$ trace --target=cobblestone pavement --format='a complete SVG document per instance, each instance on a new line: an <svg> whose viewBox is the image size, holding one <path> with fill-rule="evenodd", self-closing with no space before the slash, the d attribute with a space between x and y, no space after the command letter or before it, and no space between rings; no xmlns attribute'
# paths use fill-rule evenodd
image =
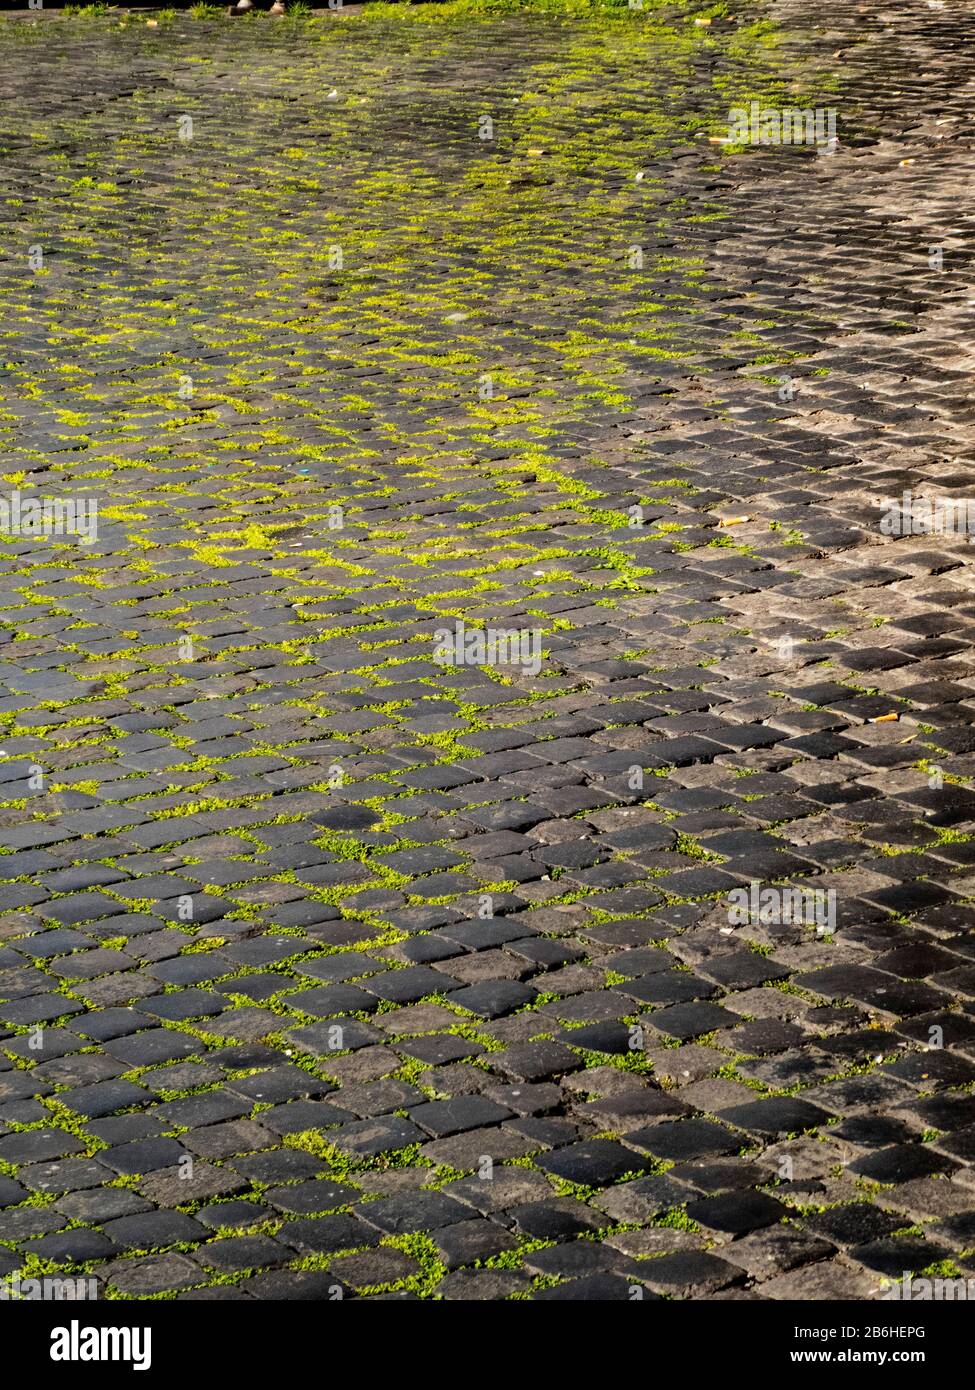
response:
<svg viewBox="0 0 975 1390"><path fill-rule="evenodd" d="M317 22L39 17L0 27L3 106L0 260L4 541L0 550L0 863L0 1275L90 1274L107 1297L557 1299L871 1299L906 1271L975 1275L975 911L975 662L975 593L964 534L897 534L891 497L966 498L973 326L970 245L975 18L956 0L815 6L783 0L699 22L678 7L599 17L350 13ZM731 104L837 109L839 147L720 145ZM540 662L444 664L440 632L456 626L543 636ZM30 502L97 503L97 538L30 532ZM773 885L764 914L735 917L735 891Z"/></svg>

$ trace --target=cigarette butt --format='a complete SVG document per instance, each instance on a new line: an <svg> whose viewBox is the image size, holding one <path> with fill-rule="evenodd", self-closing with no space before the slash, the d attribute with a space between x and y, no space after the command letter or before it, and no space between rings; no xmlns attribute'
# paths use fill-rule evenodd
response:
<svg viewBox="0 0 975 1390"><path fill-rule="evenodd" d="M899 717L897 713L888 713L882 716L878 716L868 721L869 722L897 722Z"/></svg>
<svg viewBox="0 0 975 1390"><path fill-rule="evenodd" d="M750 520L750 516L735 516L735 517L720 518L719 525L722 527L728 527L745 523Z"/></svg>

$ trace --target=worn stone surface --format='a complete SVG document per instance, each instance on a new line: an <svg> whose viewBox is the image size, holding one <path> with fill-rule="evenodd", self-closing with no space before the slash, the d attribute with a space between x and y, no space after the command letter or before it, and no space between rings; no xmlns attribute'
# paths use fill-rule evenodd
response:
<svg viewBox="0 0 975 1390"><path fill-rule="evenodd" d="M957 0L811 9L797 0L740 8L695 25L693 7L645 3L641 10L477 16L447 6L380 15L358 6L310 20L26 14L0 22L4 176L0 208L0 1268L92 1273L115 1298L597 1300L676 1298L869 1299L902 1272L967 1268L974 1241L975 891L975 592L965 534L923 531L917 499L965 501L970 487L972 289L966 187L972 161L972 14ZM798 108L836 108L837 146L727 143L728 103L786 92ZM32 532L29 501L97 506L97 535L85 541L66 510ZM459 623L490 644L442 650Z"/></svg>

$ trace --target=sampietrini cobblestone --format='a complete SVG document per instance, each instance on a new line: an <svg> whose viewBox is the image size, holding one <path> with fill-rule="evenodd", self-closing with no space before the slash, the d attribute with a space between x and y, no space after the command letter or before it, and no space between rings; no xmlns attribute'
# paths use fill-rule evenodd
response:
<svg viewBox="0 0 975 1390"><path fill-rule="evenodd" d="M973 16L954 0L830 12L828 26L796 0L694 23L692 9L647 3L589 16L348 11L312 22L35 14L0 24L5 166L0 213L0 433L4 454L0 569L0 1275L46 1268L89 1274L118 1297L365 1298L401 1293L449 1299L874 1298L888 1279L935 1266L969 1277L975 1224L974 952L975 599L965 535L897 530L906 495L964 501L970 484L971 259L968 247ZM838 111L837 148L721 144L731 101L785 91L803 108ZM26 502L47 498L61 529L32 532ZM97 536L75 524L94 501ZM445 628L456 660L437 659Z"/></svg>

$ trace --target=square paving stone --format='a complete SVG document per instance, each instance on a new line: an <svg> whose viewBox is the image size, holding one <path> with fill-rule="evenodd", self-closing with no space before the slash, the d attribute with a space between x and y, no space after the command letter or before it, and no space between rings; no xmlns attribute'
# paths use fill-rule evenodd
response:
<svg viewBox="0 0 975 1390"><path fill-rule="evenodd" d="M219 1238L199 1248L194 1255L203 1265L225 1272L264 1267L285 1262L291 1257L291 1251L286 1246L268 1236L260 1235L247 1235L242 1236Z"/></svg>
<svg viewBox="0 0 975 1390"><path fill-rule="evenodd" d="M237 1287L240 1294L264 1301L288 1301L331 1302L342 1298L351 1291L332 1274L324 1270L270 1270L241 1282Z"/></svg>
<svg viewBox="0 0 975 1390"><path fill-rule="evenodd" d="M968 1126L959 1129L947 1135L939 1137L937 1141L938 1147L954 1158L970 1164L975 1153L975 1126ZM26 1176L22 1169L20 1176Z"/></svg>
<svg viewBox="0 0 975 1390"><path fill-rule="evenodd" d="M572 1198L554 1198L548 1201L535 1202L513 1207L507 1212L518 1230L531 1239L560 1240L597 1229L603 1224L605 1219L582 1202Z"/></svg>
<svg viewBox="0 0 975 1390"><path fill-rule="evenodd" d="M143 1174L170 1167L189 1155L186 1149L175 1139L161 1137L135 1141L105 1150L101 1155L101 1160L117 1173L125 1175Z"/></svg>
<svg viewBox="0 0 975 1390"><path fill-rule="evenodd" d="M712 1194L734 1192L742 1195L742 1190L758 1185L767 1180L767 1170L745 1159L726 1157L721 1157L711 1160L699 1159L676 1165L668 1171L668 1177L686 1183L700 1193Z"/></svg>
<svg viewBox="0 0 975 1390"><path fill-rule="evenodd" d="M361 1157L371 1157L400 1149L412 1144L425 1142L427 1135L411 1121L395 1116L366 1120L342 1126L335 1131L333 1142L341 1152Z"/></svg>
<svg viewBox="0 0 975 1390"><path fill-rule="evenodd" d="M454 958L462 955L462 947L435 933L429 933L415 937L411 940L400 943L398 949L399 953L413 963L422 964Z"/></svg>
<svg viewBox="0 0 975 1390"><path fill-rule="evenodd" d="M481 1055L485 1050L482 1044L470 1041L452 1033L439 1035L423 1036L397 1042L396 1046L398 1051L426 1063L430 1066L440 1066L463 1059Z"/></svg>
<svg viewBox="0 0 975 1390"><path fill-rule="evenodd" d="M145 1298L156 1294L184 1288L204 1282L207 1277L199 1264L182 1254L174 1252L167 1254L117 1260L104 1270L109 1287L133 1298Z"/></svg>
<svg viewBox="0 0 975 1390"><path fill-rule="evenodd" d="M952 1245L957 1245L960 1249L967 1250L972 1249L972 1242L975 1235L975 1212L969 1212L937 1223L930 1229L932 1234Z"/></svg>
<svg viewBox="0 0 975 1390"><path fill-rule="evenodd" d="M360 1118L368 1118L391 1113L424 1102L424 1094L417 1087L390 1077L359 1085L349 1083L342 1087L341 1096L344 1106Z"/></svg>
<svg viewBox="0 0 975 1390"><path fill-rule="evenodd" d="M189 988L143 1001L138 1007L140 1011L152 1017L178 1022L210 1017L221 1012L226 1006L226 1001L220 994L199 989Z"/></svg>
<svg viewBox="0 0 975 1390"><path fill-rule="evenodd" d="M379 1029L354 1018L344 1016L337 1020L327 1020L287 1031L284 1036L303 1052L324 1057L348 1051L354 1051L383 1041L384 1035Z"/></svg>
<svg viewBox="0 0 975 1390"><path fill-rule="evenodd" d="M505 1251L517 1248L519 1240L502 1226L493 1221L485 1219L467 1219L436 1230L432 1238L444 1264L450 1270L490 1259Z"/></svg>
<svg viewBox="0 0 975 1390"><path fill-rule="evenodd" d="M361 1204L356 1209L356 1214L362 1219L387 1234L395 1235L434 1230L469 1219L469 1211L463 1204L440 1192L424 1192L420 1191Z"/></svg>
<svg viewBox="0 0 975 1390"><path fill-rule="evenodd" d="M952 1173L959 1165L949 1158L935 1152L927 1145L914 1144L910 1145L897 1145L873 1151L856 1159L847 1166L851 1173L882 1183L901 1183L938 1173Z"/></svg>
<svg viewBox="0 0 975 1390"><path fill-rule="evenodd" d="M216 1090L204 1094L164 1103L154 1109L153 1116L162 1121L167 1129L176 1126L191 1128L214 1124L244 1115L253 1107L246 1100L221 1090Z"/></svg>
<svg viewBox="0 0 975 1390"><path fill-rule="evenodd" d="M821 1108L799 1098L775 1096L728 1108L719 1112L720 1119L752 1133L771 1136L807 1131L826 1124L831 1116Z"/></svg>
<svg viewBox="0 0 975 1390"><path fill-rule="evenodd" d="M950 1132L975 1124L975 1096L967 1095L954 1095L941 1093L926 1100L917 1102L907 1108L907 1112L924 1126Z"/></svg>
<svg viewBox="0 0 975 1390"><path fill-rule="evenodd" d="M737 1236L777 1223L789 1214L789 1210L770 1197L758 1192L734 1192L689 1202L686 1209L689 1217L704 1227Z"/></svg>
<svg viewBox="0 0 975 1390"><path fill-rule="evenodd" d="M457 1179L445 1185L444 1191L482 1214L500 1214L508 1207L549 1196L552 1188L549 1179L537 1171L512 1165L508 1166L494 1165L489 1178L477 1176Z"/></svg>
<svg viewBox="0 0 975 1390"><path fill-rule="evenodd" d="M622 1277L607 1273L600 1273L581 1278L569 1280L539 1291L532 1296L534 1301L583 1301L588 1302L633 1301L633 1284ZM645 1299L653 1299L656 1295L644 1292L641 1296Z"/></svg>
<svg viewBox="0 0 975 1390"><path fill-rule="evenodd" d="M242 1178L225 1168L219 1168L199 1159L194 1162L191 1174L182 1165L148 1173L138 1184L138 1190L145 1197L159 1206L172 1207L214 1197L234 1194L245 1190L248 1185Z"/></svg>
<svg viewBox="0 0 975 1390"><path fill-rule="evenodd" d="M491 1066L518 1080L527 1081L539 1081L579 1069L584 1064L578 1055L563 1044L551 1040L513 1044L501 1053L490 1053Z"/></svg>
<svg viewBox="0 0 975 1390"><path fill-rule="evenodd" d="M831 1127L829 1131L830 1137L838 1137L858 1146L876 1148L903 1142L910 1142L915 1136L916 1132L904 1121L880 1116L865 1115L848 1117L839 1124Z"/></svg>
<svg viewBox="0 0 975 1390"><path fill-rule="evenodd" d="M858 1245L885 1237L906 1224L903 1217L864 1201L854 1201L803 1216L803 1228L838 1245Z"/></svg>
<svg viewBox="0 0 975 1390"><path fill-rule="evenodd" d="M206 1303L225 1302L249 1302L248 1296L237 1285L221 1284L214 1284L207 1287L185 1291L177 1295L176 1302L202 1302Z"/></svg>
<svg viewBox="0 0 975 1390"><path fill-rule="evenodd" d="M302 1097L315 1097L325 1095L334 1089L330 1084L291 1064L285 1064L261 1071L254 1075L230 1082L228 1088L232 1093L260 1103L277 1103Z"/></svg>
<svg viewBox="0 0 975 1390"><path fill-rule="evenodd" d="M760 1055L784 1051L800 1045L806 1037L804 1030L797 1026L778 1019L756 1019L733 1030L727 1035L728 1044L734 1046L735 1050L744 1053Z"/></svg>
<svg viewBox="0 0 975 1390"><path fill-rule="evenodd" d="M198 1243L206 1239L208 1234L204 1227L192 1217L179 1212L149 1211L134 1215L127 1215L104 1223L101 1230L120 1249L151 1251L180 1243Z"/></svg>
<svg viewBox="0 0 975 1390"><path fill-rule="evenodd" d="M163 1132L164 1126L157 1114L133 1113L108 1118L98 1121L89 1121L85 1126L85 1131L102 1140L110 1147L134 1141L158 1136Z"/></svg>
<svg viewBox="0 0 975 1390"><path fill-rule="evenodd" d="M600 964L605 968L630 979L672 969L675 960L667 951L652 946L614 953L601 959Z"/></svg>
<svg viewBox="0 0 975 1390"><path fill-rule="evenodd" d="M689 1107L667 1092L646 1087L634 1087L611 1094L603 1098L574 1107L574 1113L581 1119L589 1119L603 1128L624 1132L644 1127L650 1121L657 1118L672 1118L689 1113Z"/></svg>
<svg viewBox="0 0 975 1390"><path fill-rule="evenodd" d="M622 1268L631 1262L612 1247L581 1238L525 1253L524 1267L538 1275L556 1276L573 1279L603 1271Z"/></svg>
<svg viewBox="0 0 975 1390"><path fill-rule="evenodd" d="M488 1088L488 1093L492 1099L511 1109L514 1113L525 1116L545 1113L555 1109L561 1104L562 1098L560 1087L550 1083L523 1083L511 1085L494 1085Z"/></svg>
<svg viewBox="0 0 975 1390"><path fill-rule="evenodd" d="M667 1174L641 1178L610 1187L593 1199L595 1205L615 1220L636 1223L644 1222L686 1202L690 1194L688 1187L676 1181Z"/></svg>
<svg viewBox="0 0 975 1390"><path fill-rule="evenodd" d="M160 1028L151 1029L128 1036L109 1040L105 1044L105 1050L111 1056L120 1060L130 1068L160 1064L167 1061L185 1058L201 1051L203 1047L198 1040L173 1030Z"/></svg>
<svg viewBox="0 0 975 1390"><path fill-rule="evenodd" d="M219 1018L207 1020L207 1032L223 1039L257 1042L265 1036L280 1031L283 1021L281 1017L268 1010L255 1007L240 1007L242 1008L226 1010Z"/></svg>
<svg viewBox="0 0 975 1390"><path fill-rule="evenodd" d="M384 1247L377 1249L343 1256L331 1262L328 1272L336 1278L356 1289L361 1289L397 1283L421 1272L421 1267L414 1258L395 1248Z"/></svg>
<svg viewBox="0 0 975 1390"><path fill-rule="evenodd" d="M150 1094L142 1087L126 1080L111 1080L77 1088L59 1095L59 1101L69 1109L82 1116L93 1119L108 1116L117 1111L146 1103L151 1099Z"/></svg>
<svg viewBox="0 0 975 1390"><path fill-rule="evenodd" d="M124 906L116 900L98 892L78 893L50 900L44 905L43 912L44 916L52 919L65 926L69 926L122 914L125 910Z"/></svg>
<svg viewBox="0 0 975 1390"><path fill-rule="evenodd" d="M761 1280L825 1259L836 1253L835 1247L827 1241L784 1226L769 1226L722 1246L720 1257L743 1269L753 1278Z"/></svg>
<svg viewBox="0 0 975 1390"><path fill-rule="evenodd" d="M558 1034L558 1040L571 1047L577 1047L586 1051L601 1052L613 1055L628 1056L632 1051L633 1034L627 1025L611 1020L607 1020L573 1029L566 1029Z"/></svg>
<svg viewBox="0 0 975 1390"><path fill-rule="evenodd" d="M61 1193L99 1187L104 1183L111 1180L111 1170L95 1159L67 1158L20 1168L18 1172L18 1177L34 1191Z"/></svg>
<svg viewBox="0 0 975 1390"><path fill-rule="evenodd" d="M283 1211L300 1215L325 1213L360 1200L361 1194L358 1189L347 1184L331 1181L327 1176L293 1185L273 1188L264 1193L264 1199L271 1205Z"/></svg>
<svg viewBox="0 0 975 1390"><path fill-rule="evenodd" d="M685 1251L648 1260L639 1277L655 1291L674 1296L702 1296L744 1279L742 1271L726 1261L705 1252Z"/></svg>
<svg viewBox="0 0 975 1390"><path fill-rule="evenodd" d="M56 1212L42 1212L35 1208L25 1207L18 1211L8 1212L0 1218L0 1238L11 1246L35 1236L45 1236L68 1225L68 1219ZM4 1257L11 1258L11 1250L4 1250Z"/></svg>
<svg viewBox="0 0 975 1390"><path fill-rule="evenodd" d="M975 1079L975 1065L966 1058L948 1052L931 1050L920 1053L915 1053L904 1056L892 1063L885 1063L881 1069L885 1075L904 1080L924 1091L930 1091L945 1087L962 1086Z"/></svg>
<svg viewBox="0 0 975 1390"><path fill-rule="evenodd" d="M706 1120L690 1119L667 1121L625 1134L627 1143L658 1158L678 1161L730 1153L742 1148L741 1136L722 1126Z"/></svg>
<svg viewBox="0 0 975 1390"><path fill-rule="evenodd" d="M236 1158L227 1166L251 1182L266 1183L277 1183L314 1177L327 1170L323 1161L299 1149L282 1148Z"/></svg>
<svg viewBox="0 0 975 1390"><path fill-rule="evenodd" d="M450 1100L430 1102L413 1108L409 1111L410 1119L430 1134L439 1137L458 1133L497 1123L513 1117L513 1112L506 1107L483 1096L461 1096Z"/></svg>
<svg viewBox="0 0 975 1390"><path fill-rule="evenodd" d="M62 1158L67 1155L77 1153L86 1146L75 1135L49 1130L32 1130L0 1136L0 1160L15 1166Z"/></svg>
<svg viewBox="0 0 975 1390"><path fill-rule="evenodd" d="M184 1133L181 1137L189 1150L205 1158L218 1160L271 1147L279 1142L278 1137L255 1122L247 1120L236 1120Z"/></svg>
<svg viewBox="0 0 975 1390"><path fill-rule="evenodd" d="M449 1002L483 1018L492 1019L501 1017L525 1006L535 999L537 992L533 987L515 981L499 980L489 980L452 993L448 996Z"/></svg>
<svg viewBox="0 0 975 1390"><path fill-rule="evenodd" d="M738 1016L715 1004L702 1002L681 1004L655 1011L646 1020L654 1029L681 1040L689 1040L722 1028L732 1027L742 1021Z"/></svg>
<svg viewBox="0 0 975 1390"><path fill-rule="evenodd" d="M290 1246L302 1254L331 1254L339 1251L356 1249L378 1244L381 1238L380 1230L351 1214L339 1213L317 1218L302 1218L286 1223L281 1229L281 1237Z"/></svg>
<svg viewBox="0 0 975 1390"><path fill-rule="evenodd" d="M904 1273L912 1272L917 1273L932 1265L936 1265L953 1257L949 1246L917 1237L906 1236L898 1238L886 1238L850 1248L849 1256L867 1268L899 1280Z"/></svg>
<svg viewBox="0 0 975 1390"><path fill-rule="evenodd" d="M333 983L339 983L373 973L380 968L380 964L370 956L354 951L342 951L333 955L320 957L300 962L296 968L305 976Z"/></svg>
<svg viewBox="0 0 975 1390"><path fill-rule="evenodd" d="M44 1024L65 1016L78 1014L84 1011L83 1005L62 995L54 993L42 993L0 1005L0 1023L12 1026L29 1026L33 1024Z"/></svg>
<svg viewBox="0 0 975 1390"><path fill-rule="evenodd" d="M686 971L670 970L628 980L625 984L612 986L615 993L641 1002L658 1006L658 1012L667 1006L683 1004L696 1000L707 999L718 993L717 986Z"/></svg>
<svg viewBox="0 0 975 1390"><path fill-rule="evenodd" d="M360 988L345 983L285 994L281 1000L287 1007L313 1017L328 1018L359 1012L371 1012L378 1007L377 997Z"/></svg>
<svg viewBox="0 0 975 1390"><path fill-rule="evenodd" d="M103 1260L118 1252L115 1244L103 1233L80 1227L73 1230L52 1233L24 1243L21 1248L24 1253L56 1265L77 1265L92 1260Z"/></svg>
<svg viewBox="0 0 975 1390"><path fill-rule="evenodd" d="M698 964L697 969L705 976L715 981L727 989L742 990L763 984L767 981L786 978L789 974L789 970L769 959L749 951L741 951L707 958Z"/></svg>
<svg viewBox="0 0 975 1390"><path fill-rule="evenodd" d="M639 1173L650 1165L640 1155L614 1141L595 1139L573 1144L540 1156L535 1161L537 1166L566 1180L586 1186L607 1186L627 1174Z"/></svg>
<svg viewBox="0 0 975 1390"><path fill-rule="evenodd" d="M151 1210L149 1203L129 1190L104 1187L68 1193L58 1198L55 1207L69 1218L83 1223L96 1224L110 1221L117 1218Z"/></svg>
<svg viewBox="0 0 975 1390"><path fill-rule="evenodd" d="M222 1229L247 1229L268 1219L270 1214L268 1210L263 1204L242 1200L229 1200L208 1205L197 1210L194 1218L207 1227L208 1231L214 1231Z"/></svg>
<svg viewBox="0 0 975 1390"><path fill-rule="evenodd" d="M373 975L363 981L363 988L380 999L399 1004L411 1004L428 995L442 993L454 988L457 982L447 974L423 965L419 965L396 970L390 970Z"/></svg>

